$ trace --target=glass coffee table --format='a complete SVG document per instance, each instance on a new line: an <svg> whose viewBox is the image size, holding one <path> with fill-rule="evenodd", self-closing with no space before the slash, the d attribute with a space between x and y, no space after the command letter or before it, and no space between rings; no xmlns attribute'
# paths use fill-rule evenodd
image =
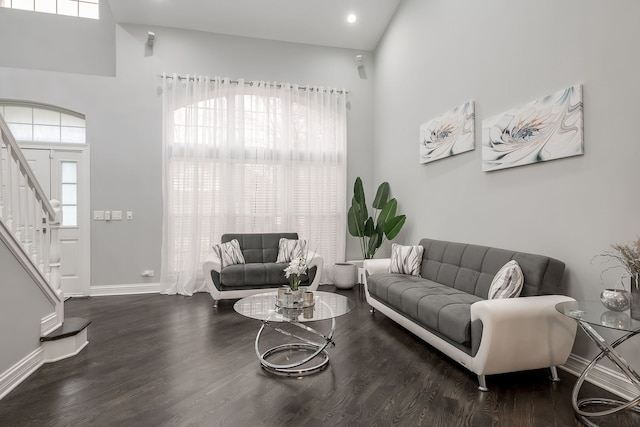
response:
<svg viewBox="0 0 640 427"><path fill-rule="evenodd" d="M243 316L261 321L262 325L255 339L255 351L263 369L271 373L289 376L301 376L318 372L326 367L329 362L329 356L326 350L329 345L336 346L332 339L335 331L335 319L350 312L356 306L353 300L339 294L315 291L313 305L307 307L291 308L276 306L277 291L254 295L238 300L234 305L234 310ZM268 328L275 331L284 336L288 337L291 342L275 345L262 352L260 342L264 332ZM312 322L325 321L331 320L331 329L324 334L305 324ZM284 323L298 328L300 332L292 332L283 328ZM284 353L288 353L284 361L275 361ZM303 333L320 339L302 336Z"/></svg>
<svg viewBox="0 0 640 427"><path fill-rule="evenodd" d="M617 346L640 333L640 320L635 320L626 312L616 312L608 310L600 302L572 301L556 304L556 310L566 316L575 319L583 331L599 348L600 352L587 366L576 382L572 395L572 405L579 419L589 426L597 426L590 418L606 416L625 410L629 410L640 413L640 376L616 350ZM605 356L612 361L637 389L637 394L635 398L626 402L604 398L590 398L578 400L578 395L587 376ZM603 327L623 332L625 334L612 343L607 342L592 326ZM584 408L596 406L612 407L611 409L600 411L585 411Z"/></svg>

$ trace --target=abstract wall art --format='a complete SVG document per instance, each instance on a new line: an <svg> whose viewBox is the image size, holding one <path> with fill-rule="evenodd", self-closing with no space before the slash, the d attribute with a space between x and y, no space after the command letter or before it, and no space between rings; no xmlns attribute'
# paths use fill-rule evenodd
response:
<svg viewBox="0 0 640 427"><path fill-rule="evenodd" d="M474 149L475 145L475 114L473 101L469 101L444 114L439 117L426 122L420 126L420 146L419 155L420 163L427 163Z"/></svg>
<svg viewBox="0 0 640 427"><path fill-rule="evenodd" d="M485 120L482 123L482 145L483 171L490 171L546 161L583 154L583 114L582 85L576 85L566 89Z"/></svg>

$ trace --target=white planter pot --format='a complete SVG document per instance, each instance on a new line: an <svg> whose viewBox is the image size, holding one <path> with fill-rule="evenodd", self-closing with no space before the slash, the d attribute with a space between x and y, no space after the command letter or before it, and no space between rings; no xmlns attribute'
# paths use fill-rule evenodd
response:
<svg viewBox="0 0 640 427"><path fill-rule="evenodd" d="M334 282L335 286L339 289L350 289L356 285L357 279L357 267L355 264L347 263L334 263Z"/></svg>

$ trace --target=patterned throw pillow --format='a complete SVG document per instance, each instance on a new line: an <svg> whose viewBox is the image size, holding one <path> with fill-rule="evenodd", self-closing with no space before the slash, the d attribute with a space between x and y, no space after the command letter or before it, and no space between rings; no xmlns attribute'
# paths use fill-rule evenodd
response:
<svg viewBox="0 0 640 427"><path fill-rule="evenodd" d="M240 264L244 264L245 260L240 247L239 243L237 239L234 239L226 243L217 244L213 246L213 250L216 255L220 258L221 262L221 268L231 265Z"/></svg>
<svg viewBox="0 0 640 427"><path fill-rule="evenodd" d="M307 255L306 247L307 243L306 240L295 240L291 239L281 238L279 241L279 250L276 261L278 263L284 263L289 262L294 259L303 257Z"/></svg>
<svg viewBox="0 0 640 427"><path fill-rule="evenodd" d="M420 245L412 246L404 246L393 243L392 245L391 260L389 271L390 273L403 274L408 274L416 276L420 275L421 264L423 255L424 247Z"/></svg>
<svg viewBox="0 0 640 427"><path fill-rule="evenodd" d="M488 299L514 298L519 296L523 288L524 282L524 275L517 261L511 260L500 269L494 278L490 287L488 295Z"/></svg>

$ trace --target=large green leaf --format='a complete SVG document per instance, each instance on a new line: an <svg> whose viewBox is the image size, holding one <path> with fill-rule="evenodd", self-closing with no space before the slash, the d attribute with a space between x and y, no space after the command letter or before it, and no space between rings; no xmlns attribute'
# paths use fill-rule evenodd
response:
<svg viewBox="0 0 640 427"><path fill-rule="evenodd" d="M354 186L354 194L353 198L360 206L362 212L362 216L366 219L368 216L367 206L366 205L365 194L361 178L357 176Z"/></svg>
<svg viewBox="0 0 640 427"><path fill-rule="evenodd" d="M373 220L370 216L365 223L364 231L364 235L368 237L371 237L374 232L375 227L374 226Z"/></svg>
<svg viewBox="0 0 640 427"><path fill-rule="evenodd" d="M382 234L380 234L376 232L377 233L373 233L373 234L369 240L368 248L368 252L371 256L370 255L371 259L375 253L382 243Z"/></svg>
<svg viewBox="0 0 640 427"><path fill-rule="evenodd" d="M385 235L388 240L392 240L398 235L402 228L406 220L406 215L401 215L393 218L388 221L385 225Z"/></svg>
<svg viewBox="0 0 640 427"><path fill-rule="evenodd" d="M392 218L396 216L397 205L397 201L395 198L388 201L384 206L378 218L377 222L378 224L382 223L386 223Z"/></svg>
<svg viewBox="0 0 640 427"><path fill-rule="evenodd" d="M359 217L359 205L356 203L354 203L348 212L348 230L351 235L357 237L362 237L364 234L364 223L360 222Z"/></svg>
<svg viewBox="0 0 640 427"><path fill-rule="evenodd" d="M378 188L375 198L372 204L373 207L378 210L383 209L388 200L390 191L390 187L388 182L383 182Z"/></svg>

